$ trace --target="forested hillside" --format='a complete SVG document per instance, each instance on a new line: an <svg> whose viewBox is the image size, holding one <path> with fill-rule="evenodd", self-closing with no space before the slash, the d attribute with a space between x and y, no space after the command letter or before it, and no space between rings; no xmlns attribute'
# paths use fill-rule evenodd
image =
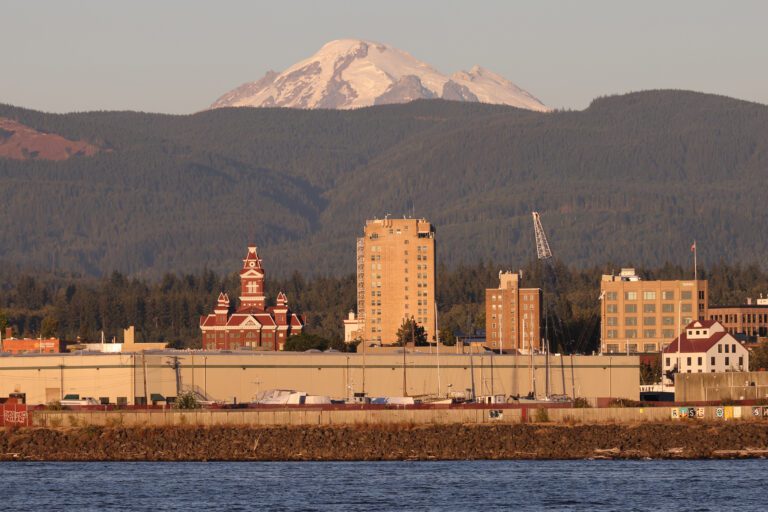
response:
<svg viewBox="0 0 768 512"><path fill-rule="evenodd" d="M585 267L613 262L618 265L688 264L690 243L696 238L701 263L763 261L768 234L765 192L768 181L768 106L716 96L677 91L654 91L597 99L587 110L539 113L505 107L434 100L348 111L303 111L284 109L220 109L182 117L130 112L99 112L53 115L0 105L0 115L41 131L91 143L103 150L91 157L77 156L61 162L0 160L0 262L6 270L73 272L99 277L118 271L128 276L155 278L166 272L197 272L204 267L220 272L235 271L247 242L258 243L269 275L347 275L354 269L354 244L366 219L387 214L425 216L436 225L440 261L448 268L492 260L515 268L535 255L529 211L540 210L555 255L569 265Z"/></svg>

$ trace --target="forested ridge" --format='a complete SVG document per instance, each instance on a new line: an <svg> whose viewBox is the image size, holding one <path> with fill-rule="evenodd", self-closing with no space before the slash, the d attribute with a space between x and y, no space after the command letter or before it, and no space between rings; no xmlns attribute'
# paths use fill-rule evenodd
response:
<svg viewBox="0 0 768 512"><path fill-rule="evenodd" d="M763 262L768 232L765 192L768 181L768 106L717 96L681 91L650 91L596 99L586 110L537 113L508 107L434 100L354 110L222 109L181 116L125 112L94 112L57 115L0 105L0 115L41 130L97 145L103 150L92 157L76 157L61 162L0 160L0 266L13 274L42 272L107 278L118 271L131 286L135 277L148 288L159 286L167 272L182 276L205 267L220 274L237 268L246 243L257 243L271 276L346 276L354 270L354 246L366 219L387 214L425 216L437 226L438 260L449 270L493 260L519 266L535 254L530 218L532 209L540 212L555 255L570 268L590 268L612 262L622 266L658 266L668 261L687 265L690 243L696 238L701 264Z"/></svg>
<svg viewBox="0 0 768 512"><path fill-rule="evenodd" d="M177 347L200 347L199 317L212 311L219 292L225 290L233 299L239 296L239 277L237 273L221 274L205 269L193 274L167 274L157 280L128 277L117 272L102 278L39 274L0 273L0 328L9 325L17 336L56 336L68 340L98 341L103 330L106 338L121 340L121 330L130 325L136 325L137 341L166 341ZM553 344L557 351L588 353L598 348L598 299L601 274L620 270L611 266L583 268L569 267L558 260L548 272L537 261L530 261L522 267L525 286L542 286L545 282L546 300L552 303L550 322ZM355 305L356 289L354 276L304 276L297 272L286 278L266 278L266 294L272 304L279 290L286 292L291 308L307 317L307 333L331 340L341 340L343 336L342 320ZM437 272L437 294L441 332L452 334L485 328L484 289L498 286L498 271L517 268L486 262L469 265L463 264L451 269L441 265ZM709 280L710 305L737 304L768 291L768 273L757 264L743 266L719 263L699 271L699 276ZM669 264L654 268L637 269L645 279L691 279L691 269Z"/></svg>

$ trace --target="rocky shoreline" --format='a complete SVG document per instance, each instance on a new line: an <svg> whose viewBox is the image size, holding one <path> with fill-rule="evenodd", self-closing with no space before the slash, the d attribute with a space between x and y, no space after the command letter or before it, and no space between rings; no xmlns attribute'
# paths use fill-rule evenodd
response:
<svg viewBox="0 0 768 512"><path fill-rule="evenodd" d="M685 422L642 423L631 425L607 424L576 425L531 424L461 425L386 425L315 427L194 427L188 426L127 428L123 427L27 428L0 431L0 460L59 461L312 461L328 460L351 461L401 460L533 459L646 459L760 458L768 456L768 423L744 422L725 423Z"/></svg>

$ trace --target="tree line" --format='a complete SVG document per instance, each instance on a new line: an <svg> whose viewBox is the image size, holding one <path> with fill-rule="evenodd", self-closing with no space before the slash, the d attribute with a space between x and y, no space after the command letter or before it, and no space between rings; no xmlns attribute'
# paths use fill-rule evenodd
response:
<svg viewBox="0 0 768 512"><path fill-rule="evenodd" d="M0 272L0 328L10 327L16 336L43 337L55 336L66 340L98 341L103 330L106 338L120 341L123 328L134 324L138 341L165 341L176 347L200 348L199 317L212 312L219 292L224 291L234 298L241 293L238 273L218 274L208 268L193 274L167 274L155 280L126 276L118 272L99 278L60 275ZM599 297L600 275L619 268L610 266L575 268L558 261L546 266L537 261L531 261L522 267L523 287L544 287L547 319L553 351L589 353L599 348ZM340 347L343 336L342 320L356 305L356 284L354 276L307 276L296 272L287 277L268 278L266 282L268 301L273 301L279 291L286 292L291 309L305 316L308 339L295 342L296 347ZM518 269L490 262L447 267L440 264L435 274L441 335L444 340L459 333L469 333L485 327L484 293L486 288L498 286L498 271ZM768 291L768 273L758 264L747 265L719 263L699 271L700 279L709 279L709 305L737 304ZM659 267L636 269L646 279L691 279L692 270L668 264Z"/></svg>

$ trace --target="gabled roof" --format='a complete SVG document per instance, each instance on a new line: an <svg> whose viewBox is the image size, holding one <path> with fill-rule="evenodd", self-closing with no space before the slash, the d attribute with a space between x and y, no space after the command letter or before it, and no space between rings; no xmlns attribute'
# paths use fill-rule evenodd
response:
<svg viewBox="0 0 768 512"><path fill-rule="evenodd" d="M247 269L241 269L239 273L241 278L248 277L256 278L265 276L263 270L258 269L254 268L249 268Z"/></svg>
<svg viewBox="0 0 768 512"><path fill-rule="evenodd" d="M224 308L228 308L230 304L230 302L229 298L227 294L221 291L217 299L216 309Z"/></svg>
<svg viewBox="0 0 768 512"><path fill-rule="evenodd" d="M274 319L270 314L266 313L262 313L257 315L252 315L263 325L268 326L272 326L276 325Z"/></svg>
<svg viewBox="0 0 768 512"><path fill-rule="evenodd" d="M252 246L248 246L248 251L246 257L243 261L243 270L241 270L241 275L245 271L249 269L255 269L262 270L262 261L258 255L256 246L250 245Z"/></svg>
<svg viewBox="0 0 768 512"><path fill-rule="evenodd" d="M711 320L697 320L693 321L686 326L686 329L693 329L710 328L719 322L709 319Z"/></svg>
<svg viewBox="0 0 768 512"><path fill-rule="evenodd" d="M231 316L228 321L226 325L229 327L242 326L252 319L260 324L264 323L261 322L252 315L246 314L238 314L236 313Z"/></svg>
<svg viewBox="0 0 768 512"><path fill-rule="evenodd" d="M680 350L681 353L705 353L725 337L730 335L726 332L717 332L708 338L702 339L689 339L684 332L680 337L681 339ZM678 338L676 338L667 348L664 349L664 353L678 353Z"/></svg>
<svg viewBox="0 0 768 512"><path fill-rule="evenodd" d="M303 327L302 321L299 318L296 314L292 314L291 317L290 321L290 325L293 327Z"/></svg>

